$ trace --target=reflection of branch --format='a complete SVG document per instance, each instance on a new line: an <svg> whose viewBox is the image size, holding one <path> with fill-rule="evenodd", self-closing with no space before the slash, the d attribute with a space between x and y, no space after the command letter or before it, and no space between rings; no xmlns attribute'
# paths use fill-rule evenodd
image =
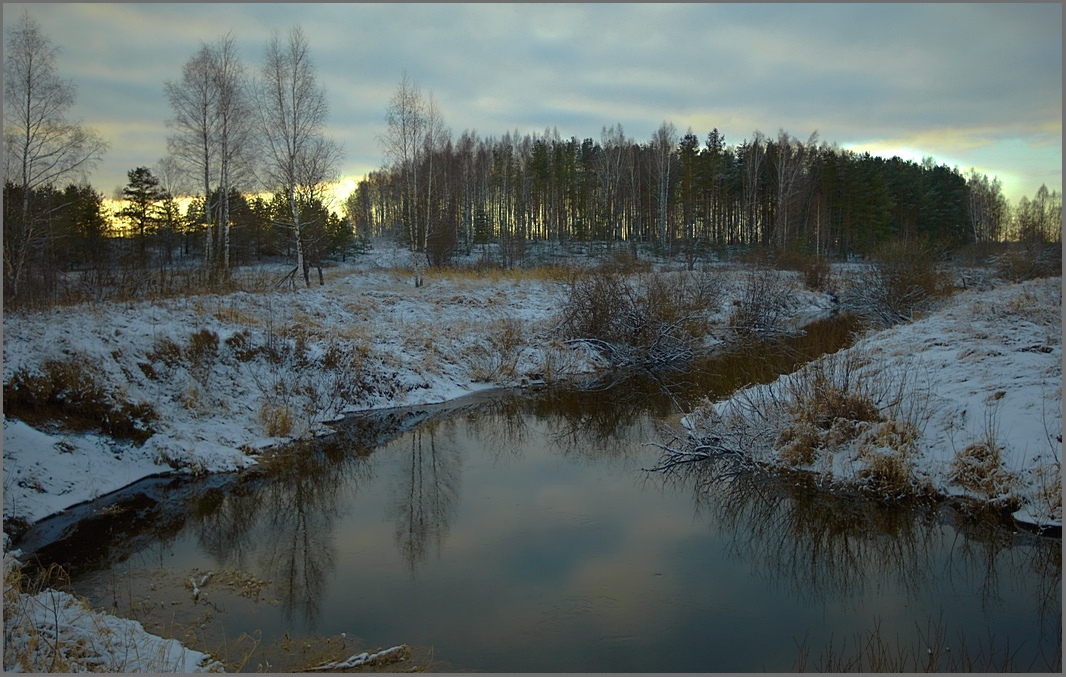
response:
<svg viewBox="0 0 1066 677"><path fill-rule="evenodd" d="M779 580L790 592L818 599L836 597L858 599L870 581L889 580L916 596L937 569L932 560L943 552L940 524L950 521L957 534L944 572L950 580L962 576L961 584L980 593L983 607L1000 605L999 577L1017 571L1025 564L1014 560L1019 556L1030 557L1030 566L1038 573L1040 592L1036 604L1041 618L1061 618L1061 550L1056 542L1033 535L1014 534L991 516L969 518L946 505L934 506L918 503L892 507L834 487L820 485L816 477L801 471L778 470L737 461L736 455L711 453L704 448L675 449L679 434L664 428L664 443L650 443L665 451L654 471L664 482L691 491L698 513L707 513L718 527L732 534L732 553L758 566L771 582Z"/></svg>

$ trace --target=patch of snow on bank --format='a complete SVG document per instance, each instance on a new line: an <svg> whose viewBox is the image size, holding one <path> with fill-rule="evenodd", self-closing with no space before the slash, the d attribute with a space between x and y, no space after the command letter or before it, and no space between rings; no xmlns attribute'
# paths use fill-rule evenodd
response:
<svg viewBox="0 0 1066 677"><path fill-rule="evenodd" d="M870 334L833 359L857 358L851 364L862 365L854 376L856 382L879 378L906 378L910 381L902 406L913 411L920 434L907 461L915 474L942 495L997 501L1012 499L1022 504L1015 517L1028 523L1061 527L1062 394L1061 277L1004 286L990 291L959 293L941 309L918 321ZM767 385L745 389L722 401L701 406L682 421L696 442L718 436L716 426L743 423L769 432L745 451L757 460L777 464L793 465L783 458L779 434L788 427L789 403L780 404L788 385L817 365L811 365ZM957 480L958 460L967 448L991 437L1002 455L995 495L991 495ZM862 483L870 448L862 449L859 437L851 443L820 455L815 462L798 465L843 483ZM754 425L750 411L753 401L773 414L771 421Z"/></svg>
<svg viewBox="0 0 1066 677"><path fill-rule="evenodd" d="M4 514L8 516L19 516L33 522L76 504L91 500L126 486L147 476L171 471L171 467L156 460L150 449L116 441L101 435L49 435L34 429L23 422L3 417Z"/></svg>
<svg viewBox="0 0 1066 677"><path fill-rule="evenodd" d="M44 671L61 672L166 673L221 672L223 666L206 654L183 647L176 639L165 639L147 632L139 622L120 618L88 608L83 601L65 592L49 589L30 594L13 588L12 583L17 577L19 551L9 552L6 534L4 544L5 589L4 594L4 672Z"/></svg>
<svg viewBox="0 0 1066 677"><path fill-rule="evenodd" d="M13 312L4 315L3 374L5 384L20 370L35 374L48 360L69 360L77 355L93 367L106 390L131 403L150 403L157 417L149 423L154 433L140 448L92 434L35 436L27 425L7 418L4 427L5 518L22 517L31 521L162 471L221 472L254 465L260 450L301 436L328 433L328 423L354 411L442 402L488 388L554 381L597 373L605 363L585 345L567 345L551 335L566 294L565 281L538 273L491 274L430 270L423 288L414 288L410 274L387 267L410 258L384 249L326 274L326 285L257 293L211 294L154 301L56 308L45 312ZM710 321L720 326L726 322L734 299L743 293L745 269L722 266L722 308ZM795 318L825 311L831 305L826 295L807 291L793 279L788 312ZM210 340L197 345L196 333Z"/></svg>

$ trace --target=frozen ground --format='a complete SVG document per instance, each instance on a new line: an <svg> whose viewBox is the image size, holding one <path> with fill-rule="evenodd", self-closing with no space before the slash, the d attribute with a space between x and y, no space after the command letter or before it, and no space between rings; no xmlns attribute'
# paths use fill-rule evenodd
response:
<svg viewBox="0 0 1066 677"><path fill-rule="evenodd" d="M832 483L891 491L903 483L945 495L1016 506L1015 518L1025 522L1061 527L1062 342L1061 277L957 294L932 314L915 322L872 333L838 355L827 357L773 383L740 391L722 402L707 402L683 420L690 439L705 450L744 439L745 452L756 461L811 470ZM851 383L849 392L869 394L888 421L873 422L870 415L851 415L813 420L814 398L804 399L821 373L833 384ZM837 410L857 409L838 396Z"/></svg>
<svg viewBox="0 0 1066 677"><path fill-rule="evenodd" d="M145 631L139 622L121 618L88 608L83 601L67 593L46 588L31 594L18 594L10 585L12 577L18 577L18 551L9 551L6 533L4 538L4 672L114 672L118 673L203 672L221 672L221 666L206 654L183 647L177 640L160 638Z"/></svg>

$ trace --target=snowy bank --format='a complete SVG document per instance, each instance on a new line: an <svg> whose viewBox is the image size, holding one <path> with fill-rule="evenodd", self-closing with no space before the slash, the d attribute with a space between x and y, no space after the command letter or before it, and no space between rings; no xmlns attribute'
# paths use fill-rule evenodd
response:
<svg viewBox="0 0 1066 677"><path fill-rule="evenodd" d="M6 534L4 544L4 672L117 672L121 673L202 672L222 672L222 666L206 654L185 648L177 640L158 637L147 632L139 622L120 618L91 609L79 598L54 589L26 590L20 570L19 551L9 551Z"/></svg>
<svg viewBox="0 0 1066 677"><path fill-rule="evenodd" d="M3 352L4 393L19 383L16 399L39 387L53 391L47 406L90 409L132 440L94 428L71 432L42 417L32 426L12 415L6 397L3 424L4 522L32 523L154 475L177 472L226 472L254 466L262 450L302 436L329 433L328 423L354 411L444 402L494 387L595 376L606 364L588 345L567 345L552 336L559 309L565 301L565 283L541 271L479 274L431 270L424 288L414 289L406 272L380 268L379 261L363 270L330 271L326 286L179 298L150 302L57 308L47 312L5 313ZM206 656L146 633L140 624L93 611L67 593L45 589L31 593L20 588L17 561L5 535L5 670L45 669L171 672L221 669ZM802 289L793 273L779 273L791 291L785 313L795 321L830 310L829 297ZM708 320L723 333L734 301L744 292L743 269L727 268L722 276L721 308ZM61 654L42 654L45 643L55 645L61 637ZM352 666L376 657L358 655L348 659Z"/></svg>
<svg viewBox="0 0 1066 677"><path fill-rule="evenodd" d="M820 359L767 385L747 388L720 402L706 402L683 419L689 442L675 452L709 456L729 452L757 464L808 470L831 484L854 487L888 500L925 495L965 499L1010 509L1020 522L1061 528L1061 448L1062 420L1061 277L1007 285L988 291L966 291L947 300L940 309L915 322L871 333L848 349Z"/></svg>

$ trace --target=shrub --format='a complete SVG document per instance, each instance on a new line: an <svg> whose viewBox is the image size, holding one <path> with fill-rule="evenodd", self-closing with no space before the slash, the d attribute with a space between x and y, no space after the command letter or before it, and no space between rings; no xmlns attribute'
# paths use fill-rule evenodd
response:
<svg viewBox="0 0 1066 677"><path fill-rule="evenodd" d="M805 285L809 290L827 293L835 293L835 284L833 279L831 265L827 259L820 257L810 257L803 265L800 270Z"/></svg>
<svg viewBox="0 0 1066 677"><path fill-rule="evenodd" d="M720 284L717 278L706 271L679 273L649 272L630 275L620 271L628 269L629 264L619 258L595 269L573 275L568 284L568 296L558 328L563 338L573 341L584 341L597 347L606 359L619 366L630 365L656 366L691 357L697 341L708 332L708 314L717 309Z"/></svg>
<svg viewBox="0 0 1066 677"><path fill-rule="evenodd" d="M928 244L920 241L890 241L878 248L874 254L871 265L853 282L845 299L845 305L857 314L890 326L915 319L917 314L928 309L936 298L949 294L952 286L946 276L938 270L933 250Z"/></svg>
<svg viewBox="0 0 1066 677"><path fill-rule="evenodd" d="M1059 276L1062 272L1061 245L1034 242L1010 246L1004 253L990 257L992 264L998 276L1007 281L1016 283L1035 278Z"/></svg>
<svg viewBox="0 0 1066 677"><path fill-rule="evenodd" d="M746 274L744 292L730 316L728 323L739 339L743 341L781 332L788 315L787 312L791 290L787 282L773 269L755 266Z"/></svg>

